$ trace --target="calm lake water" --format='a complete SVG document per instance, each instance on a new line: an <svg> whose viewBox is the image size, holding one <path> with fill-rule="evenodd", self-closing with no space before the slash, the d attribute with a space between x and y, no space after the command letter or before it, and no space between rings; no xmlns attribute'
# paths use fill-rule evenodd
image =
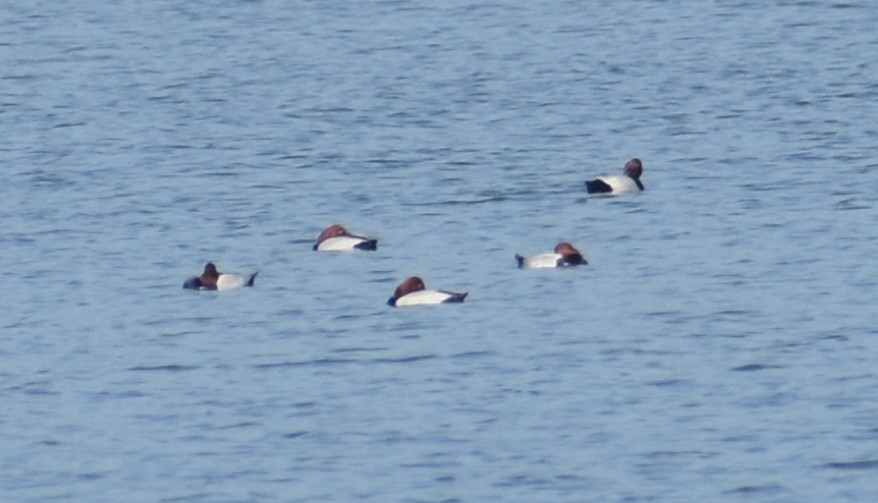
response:
<svg viewBox="0 0 878 503"><path fill-rule="evenodd" d="M878 30L878 10L871 1L638 1L596 2L256 1L54 2L33 0L0 6L0 196L4 290L0 291L0 501L343 502L875 501L878 496L878 322L875 311L878 237ZM470 292L466 304L394 310L384 302L408 275L421 275L431 287ZM588 197L582 183L593 175L618 171L631 156L644 159L646 192L620 197ZM317 254L310 247L322 228L336 222L380 240L377 253ZM547 252L560 240L570 240L588 256L589 266L570 270L518 271L513 255ZM232 273L260 271L255 287L220 294L180 289L209 260Z"/></svg>

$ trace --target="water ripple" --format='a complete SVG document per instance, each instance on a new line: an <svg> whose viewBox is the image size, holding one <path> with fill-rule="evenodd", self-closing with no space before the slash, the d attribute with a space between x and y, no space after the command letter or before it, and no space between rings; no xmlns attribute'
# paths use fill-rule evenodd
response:
<svg viewBox="0 0 878 503"><path fill-rule="evenodd" d="M593 2L380 2L257 2L155 2L6 2L0 12L4 35L0 97L3 278L1 464L5 501L110 501L122 488L146 501L712 501L726 499L795 500L801 487L818 487L814 500L872 500L876 491L874 456L837 460L838 453L859 453L876 435L874 279L878 86L869 54L878 54L877 10L868 2ZM464 305L394 311L384 303L402 277L421 274L431 287L472 291ZM255 288L190 296L179 285L207 260L261 272ZM326 256L309 249L320 229L336 221L380 238L378 252ZM584 247L591 264L575 271L518 271L514 252L551 250L562 239ZM584 179L616 172L634 155L646 160L644 193L602 197L585 194Z"/></svg>
<svg viewBox="0 0 878 503"><path fill-rule="evenodd" d="M833 469L844 470L869 470L878 469L878 460L860 460L862 461L839 462L833 462L825 464L824 467Z"/></svg>
<svg viewBox="0 0 878 503"><path fill-rule="evenodd" d="M144 372L162 371L173 372L185 372L199 369L199 366L190 365L168 364L169 365L149 366L137 366L126 369L129 371Z"/></svg>

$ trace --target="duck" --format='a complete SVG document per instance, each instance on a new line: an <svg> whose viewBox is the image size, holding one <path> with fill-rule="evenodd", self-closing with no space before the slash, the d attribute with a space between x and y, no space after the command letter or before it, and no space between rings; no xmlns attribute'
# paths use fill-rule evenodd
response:
<svg viewBox="0 0 878 503"><path fill-rule="evenodd" d="M447 303L463 303L469 292L458 293L436 290L427 290L424 282L420 277L412 276L403 281L396 289L392 297L387 300L388 305L395 307L399 307L421 305L431 305Z"/></svg>
<svg viewBox="0 0 878 503"><path fill-rule="evenodd" d="M608 175L600 176L592 180L585 182L587 192L591 194L617 194L627 192L639 192L645 189L640 179L643 171L643 164L639 158L634 158L625 163L623 175Z"/></svg>
<svg viewBox="0 0 878 503"><path fill-rule="evenodd" d="M209 262L205 265L203 273L199 276L193 277L186 280L183 285L183 289L204 290L215 290L220 291L229 290L246 286L251 288L254 284L258 271L248 275L244 275L232 273L220 273L212 262Z"/></svg>
<svg viewBox="0 0 878 503"><path fill-rule="evenodd" d="M544 253L529 257L525 257L517 254L515 256L519 268L528 269L565 267L569 267L589 264L583 256L574 246L567 242L562 242L555 246L553 253Z"/></svg>
<svg viewBox="0 0 878 503"><path fill-rule="evenodd" d="M377 239L374 239L356 235L349 233L346 228L339 224L335 224L328 227L322 231L313 247L314 251L341 251L364 250L374 251L377 250Z"/></svg>

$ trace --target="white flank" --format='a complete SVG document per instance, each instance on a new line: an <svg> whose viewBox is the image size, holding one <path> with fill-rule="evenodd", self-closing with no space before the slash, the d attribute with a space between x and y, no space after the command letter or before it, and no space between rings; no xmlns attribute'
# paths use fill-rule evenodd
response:
<svg viewBox="0 0 878 503"><path fill-rule="evenodd" d="M368 240L359 237L341 236L337 236L325 240L318 245L318 251L350 251L354 250L356 245Z"/></svg>
<svg viewBox="0 0 878 503"><path fill-rule="evenodd" d="M525 258L522 267L531 269L544 268L553 268L557 267L558 262L563 256L557 253L545 253Z"/></svg>
<svg viewBox="0 0 878 503"><path fill-rule="evenodd" d="M596 178L607 184L612 188L612 194L628 192L639 192L640 189L634 179L626 175L604 175Z"/></svg>
<svg viewBox="0 0 878 503"><path fill-rule="evenodd" d="M217 280L217 290L220 291L229 290L241 287L246 286L251 276L247 276L231 273L221 273Z"/></svg>
<svg viewBox="0 0 878 503"><path fill-rule="evenodd" d="M434 304L440 304L452 296L452 295L446 292L431 290L421 290L404 295L396 300L395 306L399 307Z"/></svg>

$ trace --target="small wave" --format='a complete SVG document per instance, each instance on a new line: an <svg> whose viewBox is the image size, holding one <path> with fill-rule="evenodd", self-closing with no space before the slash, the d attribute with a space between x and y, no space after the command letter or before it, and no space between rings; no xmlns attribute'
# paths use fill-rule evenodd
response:
<svg viewBox="0 0 878 503"><path fill-rule="evenodd" d="M151 366L137 366L129 368L128 371L160 371L179 372L195 370L199 368L198 366L193 366L170 364L171 365Z"/></svg>
<svg viewBox="0 0 878 503"><path fill-rule="evenodd" d="M743 486L724 492L727 494L754 494L775 493L783 490L783 486L776 484L768 484L764 485Z"/></svg>
<svg viewBox="0 0 878 503"><path fill-rule="evenodd" d="M732 371L741 372L746 372L759 371L769 369L775 369L781 367L773 365L755 364L748 364L737 367L733 368Z"/></svg>
<svg viewBox="0 0 878 503"><path fill-rule="evenodd" d="M466 200L460 199L449 200L406 204L408 206L458 206L479 205L488 203L506 201L507 196L492 196L483 198Z"/></svg>
<svg viewBox="0 0 878 503"><path fill-rule="evenodd" d="M647 385L658 387L670 387L678 385L685 384L688 380L677 378L670 378L672 379L659 380L648 382Z"/></svg>
<svg viewBox="0 0 878 503"><path fill-rule="evenodd" d="M434 359L438 357L437 355L432 354L428 355L419 355L406 357L394 358L379 358L372 361L375 363L411 363L426 360Z"/></svg>
<svg viewBox="0 0 878 503"><path fill-rule="evenodd" d="M874 459L872 460L866 460L846 462L833 462L825 464L824 467L828 468L844 470L859 470L878 469L878 459Z"/></svg>
<svg viewBox="0 0 878 503"><path fill-rule="evenodd" d="M843 211L869 210L871 206L864 204L853 198L849 198L838 202L834 206L836 210Z"/></svg>
<svg viewBox="0 0 878 503"><path fill-rule="evenodd" d="M321 359L301 361L296 361L282 362L259 364L252 366L257 369L270 369L290 367L317 366L324 366L344 364L357 362L357 360L351 359L340 359L325 358Z"/></svg>
<svg viewBox="0 0 878 503"><path fill-rule="evenodd" d="M493 355L496 353L493 351L482 350L484 351L472 351L455 354L450 356L452 358L471 358L487 356Z"/></svg>
<svg viewBox="0 0 878 503"><path fill-rule="evenodd" d="M76 122L63 122L55 124L50 127L53 129L60 129L85 126L87 124L84 122L78 121Z"/></svg>
<svg viewBox="0 0 878 503"><path fill-rule="evenodd" d="M336 353L345 353L368 352L384 351L388 349L384 347L345 347L341 348L337 348L332 350L331 352Z"/></svg>
<svg viewBox="0 0 878 503"><path fill-rule="evenodd" d="M18 386L14 386L7 389L17 391L22 391L24 394L34 396L49 396L61 394L56 391L48 389L49 383L47 382L31 382Z"/></svg>

